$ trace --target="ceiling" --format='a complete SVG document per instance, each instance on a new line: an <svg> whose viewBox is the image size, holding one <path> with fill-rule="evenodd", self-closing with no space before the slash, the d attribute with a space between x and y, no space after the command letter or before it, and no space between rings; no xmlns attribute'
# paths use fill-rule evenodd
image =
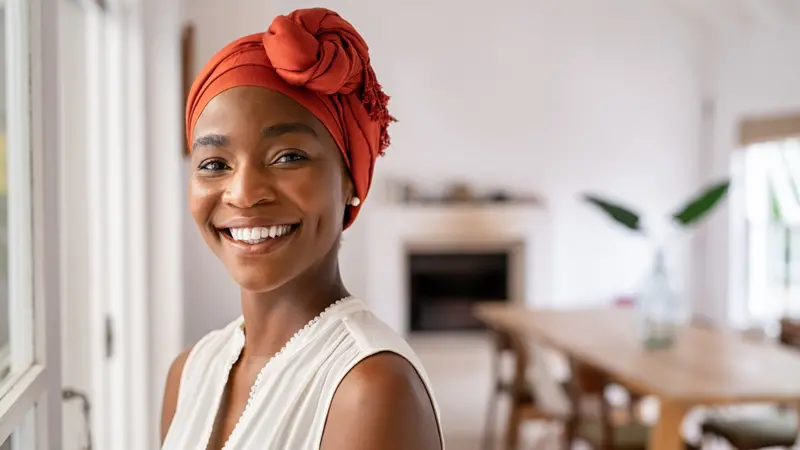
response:
<svg viewBox="0 0 800 450"><path fill-rule="evenodd" d="M719 33L739 33L754 29L767 29L800 31L800 0L661 0L670 6L700 21Z"/></svg>

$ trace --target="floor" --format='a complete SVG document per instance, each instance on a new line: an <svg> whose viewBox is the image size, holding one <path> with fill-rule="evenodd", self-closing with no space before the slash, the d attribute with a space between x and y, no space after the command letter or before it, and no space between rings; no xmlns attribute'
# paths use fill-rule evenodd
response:
<svg viewBox="0 0 800 450"><path fill-rule="evenodd" d="M422 361L428 373L442 415L442 425L445 431L447 448L457 450L482 450L483 433L486 427L485 420L485 411L487 407L490 381L491 346L485 334L465 333L467 334L414 335L409 338L410 343ZM524 431L526 437L534 438L543 431L534 428ZM501 404L498 409L500 419L504 417L505 407ZM498 423L497 429L502 425Z"/></svg>
<svg viewBox="0 0 800 450"><path fill-rule="evenodd" d="M440 411L448 450L483 450L483 440L490 381L491 346L486 334L478 333L453 334L413 335L407 339L423 363L429 376ZM523 430L521 450L549 450L558 449L556 434L558 430L538 424L530 424ZM698 410L688 415L683 433L690 437L696 436L703 413ZM654 421L657 416L658 405L655 401L643 406L642 415ZM498 436L502 428L502 421L506 416L504 404L498 407L496 431ZM709 450L721 450L729 448L718 443L703 447ZM500 449L498 438L496 449ZM580 450L578 445L572 450Z"/></svg>

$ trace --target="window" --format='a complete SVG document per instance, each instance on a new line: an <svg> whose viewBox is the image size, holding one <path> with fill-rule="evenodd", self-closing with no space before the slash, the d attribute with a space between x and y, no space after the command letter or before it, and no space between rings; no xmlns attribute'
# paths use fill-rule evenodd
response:
<svg viewBox="0 0 800 450"><path fill-rule="evenodd" d="M745 157L745 174L747 241L747 314L752 319L763 322L772 322L785 315L795 315L800 312L800 140L791 139L782 141L753 145L747 149Z"/></svg>
<svg viewBox="0 0 800 450"><path fill-rule="evenodd" d="M54 192L58 179L56 167L55 129L56 110L51 103L45 107L45 98L50 102L55 92L54 23L57 18L53 12L43 13L44 0L0 0L0 119L0 441L3 449L50 449L59 447L60 417L59 371L57 355L58 329L58 276L56 263L58 254L58 218Z"/></svg>
<svg viewBox="0 0 800 450"><path fill-rule="evenodd" d="M32 431L34 430L35 416L31 410L24 418L14 431L0 447L0 450L22 450L30 448L36 448L36 438Z"/></svg>
<svg viewBox="0 0 800 450"><path fill-rule="evenodd" d="M8 321L9 277L8 261L9 257L8 244L8 192L7 169L6 140L7 131L6 114L6 52L5 47L6 21L5 6L3 3L0 7L0 39L3 43L0 47L0 75L1 79L0 84L0 380L6 380L10 374L10 351L8 333Z"/></svg>

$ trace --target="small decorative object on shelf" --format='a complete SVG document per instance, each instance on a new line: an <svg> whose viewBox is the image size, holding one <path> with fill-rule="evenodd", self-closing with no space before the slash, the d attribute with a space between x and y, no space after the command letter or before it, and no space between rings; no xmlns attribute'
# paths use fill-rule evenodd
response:
<svg viewBox="0 0 800 450"><path fill-rule="evenodd" d="M617 222L633 232L650 240L654 245L654 262L637 298L638 322L641 342L646 349L664 349L673 347L682 319L683 295L676 287L666 264L666 250L668 238L658 239L642 227L639 214L630 209L608 201L596 196L586 194L583 199L599 208ZM685 231L697 224L725 197L729 189L730 181L724 180L706 188L671 216L672 221L679 231Z"/></svg>
<svg viewBox="0 0 800 450"><path fill-rule="evenodd" d="M448 187L443 200L448 203L459 203L472 202L476 199L471 187L465 183L454 183Z"/></svg>

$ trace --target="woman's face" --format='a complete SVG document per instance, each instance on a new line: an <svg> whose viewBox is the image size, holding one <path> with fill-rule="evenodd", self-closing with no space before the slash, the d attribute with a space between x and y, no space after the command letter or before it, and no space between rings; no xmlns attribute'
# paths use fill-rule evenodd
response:
<svg viewBox="0 0 800 450"><path fill-rule="evenodd" d="M218 94L205 108L194 127L189 206L192 214L207 244L222 261L240 287L255 292L266 292L282 286L321 261L338 247L338 240L342 231L346 201L352 196L352 186L334 140L321 122L298 103L283 94L258 87L237 87Z"/></svg>

